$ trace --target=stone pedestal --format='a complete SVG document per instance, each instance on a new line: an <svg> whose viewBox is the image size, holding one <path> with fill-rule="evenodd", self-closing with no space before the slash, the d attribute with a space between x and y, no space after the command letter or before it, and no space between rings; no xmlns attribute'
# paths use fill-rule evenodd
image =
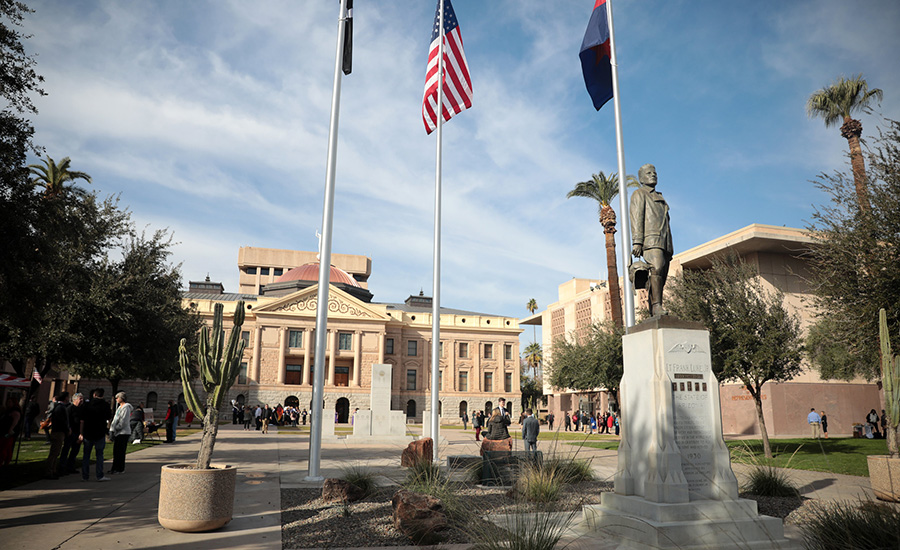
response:
<svg viewBox="0 0 900 550"><path fill-rule="evenodd" d="M390 409L391 393L391 382L392 366L388 364L372 364L372 380L370 392L370 410L358 410L354 420L353 433L347 439L359 443L375 443L394 442L404 444L414 439L406 435L406 419L404 411L395 411Z"/></svg>
<svg viewBox="0 0 900 550"><path fill-rule="evenodd" d="M755 501L738 499L738 488L722 433L718 382L712 373L708 330L700 325L661 315L631 328L623 339L624 376L620 386L622 438L619 448L615 492L602 495L601 505L585 506L584 516L588 526L621 537L624 548L678 548L703 549L753 548L791 548L791 543L784 538L782 520L758 515Z"/></svg>

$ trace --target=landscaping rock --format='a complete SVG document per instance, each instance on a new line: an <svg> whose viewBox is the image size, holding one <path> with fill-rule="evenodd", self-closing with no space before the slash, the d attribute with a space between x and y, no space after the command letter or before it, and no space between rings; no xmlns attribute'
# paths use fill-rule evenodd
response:
<svg viewBox="0 0 900 550"><path fill-rule="evenodd" d="M512 451L512 438L506 438L508 439L494 440L484 439L481 446L480 454L483 456L486 451Z"/></svg>
<svg viewBox="0 0 900 550"><path fill-rule="evenodd" d="M362 499L365 495L364 491L358 487L342 479L329 478L324 481L322 495L323 502L342 502L347 503L356 501Z"/></svg>
<svg viewBox="0 0 900 550"><path fill-rule="evenodd" d="M392 499L393 519L395 528L409 537L415 544L433 544L439 540L439 532L448 529L448 520L445 514L442 502L438 499L429 495L420 494L401 489L395 493Z"/></svg>
<svg viewBox="0 0 900 550"><path fill-rule="evenodd" d="M433 459L433 440L430 438L424 438L410 443L402 453L401 458L401 467L411 467L416 463L420 461L426 461L431 462Z"/></svg>

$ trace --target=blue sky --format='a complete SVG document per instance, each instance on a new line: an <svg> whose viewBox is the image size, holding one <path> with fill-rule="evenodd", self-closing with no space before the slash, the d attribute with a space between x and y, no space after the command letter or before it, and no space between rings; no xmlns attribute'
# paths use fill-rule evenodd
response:
<svg viewBox="0 0 900 550"><path fill-rule="evenodd" d="M100 194L119 194L139 227L171 228L186 283L207 276L237 291L237 252L240 245L315 251L321 222L339 2L335 1L170 1L144 2L94 1L29 1L36 11L25 23L48 96L37 99L36 139L54 159L71 156L73 169L88 172ZM885 94L877 114L861 117L865 136L873 135L882 116L900 119L900 3L892 0L757 2L614 0L627 173L635 174L644 162L656 164L660 189L670 203L676 253L753 223L804 227L822 196L809 181L819 173L847 168L846 145L838 130L805 116L807 96L841 76L861 73ZM557 299L557 285L573 277L606 278L604 242L594 203L564 197L573 186L599 171L617 171L612 102L596 113L584 88L577 54L594 0L455 0L473 84L475 105L444 126L442 305L522 318L527 300L534 297L542 308ZM333 252L368 255L374 260L370 286L378 302L398 302L421 289L431 294L435 138L424 133L420 107L435 4L433 0L356 0L353 73L343 79L338 154Z"/></svg>

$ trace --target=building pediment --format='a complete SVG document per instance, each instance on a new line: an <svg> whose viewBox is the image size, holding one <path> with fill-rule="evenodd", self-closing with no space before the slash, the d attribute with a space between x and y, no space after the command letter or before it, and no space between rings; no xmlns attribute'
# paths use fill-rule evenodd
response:
<svg viewBox="0 0 900 550"><path fill-rule="evenodd" d="M258 305L254 310L257 316L270 314L277 315L308 317L315 317L318 303L318 285L314 285L268 303ZM391 319L383 313L343 291L332 286L329 290L328 315L330 319L342 318L347 319L364 319L376 321L387 321Z"/></svg>

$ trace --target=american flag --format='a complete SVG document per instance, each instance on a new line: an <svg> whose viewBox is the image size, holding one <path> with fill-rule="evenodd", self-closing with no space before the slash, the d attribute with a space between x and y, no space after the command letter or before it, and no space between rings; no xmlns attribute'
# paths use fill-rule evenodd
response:
<svg viewBox="0 0 900 550"><path fill-rule="evenodd" d="M472 86L458 23L450 0L444 0L444 77L442 111L443 121L449 121L453 116L472 106ZM438 59L439 46L440 6L441 2L438 0L429 53L423 103L423 119L427 134L433 133L437 125Z"/></svg>
<svg viewBox="0 0 900 550"><path fill-rule="evenodd" d="M32 378L38 382L39 384L42 383L42 377L39 372L37 367L35 367L33 371L33 373Z"/></svg>

